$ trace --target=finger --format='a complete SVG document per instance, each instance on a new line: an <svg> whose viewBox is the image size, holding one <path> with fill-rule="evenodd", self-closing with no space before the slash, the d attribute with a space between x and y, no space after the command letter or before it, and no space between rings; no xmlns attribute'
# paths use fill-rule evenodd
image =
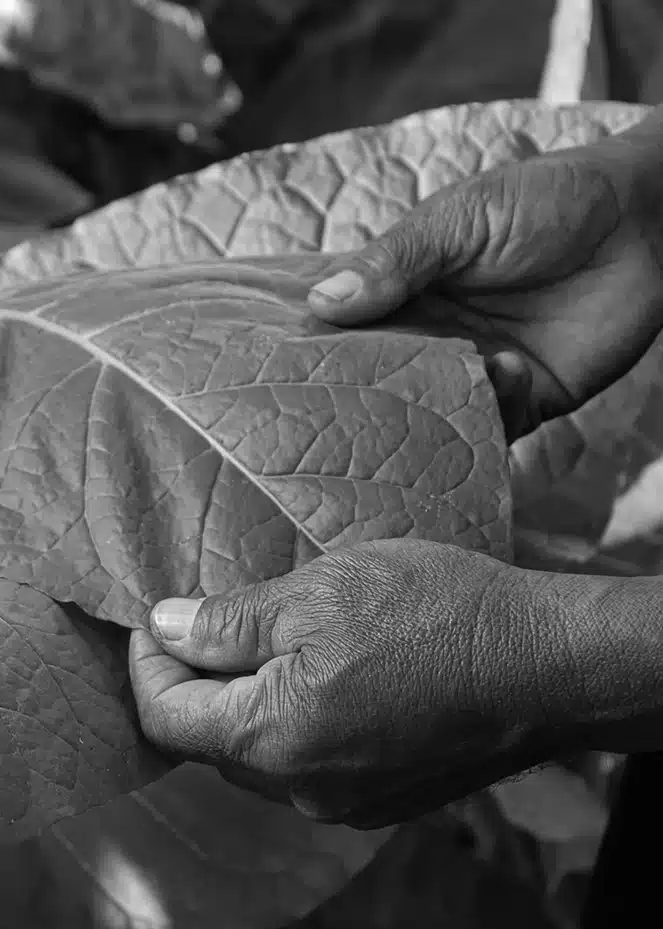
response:
<svg viewBox="0 0 663 929"><path fill-rule="evenodd" d="M365 248L335 261L336 273L311 289L308 302L315 313L330 323L342 325L365 324L384 317L433 280L455 272L477 254L477 230L482 226L473 219L473 212L481 208L481 198L473 195L475 187L471 185L465 190L457 185L441 191L419 204L410 214Z"/></svg>
<svg viewBox="0 0 663 929"><path fill-rule="evenodd" d="M236 673L256 670L272 658L285 654L286 650L275 631L282 600L281 583L277 580L247 588L230 597L216 596L200 599L173 598L162 601L155 606L150 617L150 628L155 638L170 655L189 665L209 671Z"/></svg>
<svg viewBox="0 0 663 929"><path fill-rule="evenodd" d="M246 708L250 700L256 699L256 680L253 676L230 678L225 682L201 678L194 670L166 653L154 637L146 630L135 630L131 635L129 655L130 676L141 725L147 737L163 750L176 756L216 763L228 757L242 757L243 742L256 738L252 728L237 724L246 717Z"/></svg>

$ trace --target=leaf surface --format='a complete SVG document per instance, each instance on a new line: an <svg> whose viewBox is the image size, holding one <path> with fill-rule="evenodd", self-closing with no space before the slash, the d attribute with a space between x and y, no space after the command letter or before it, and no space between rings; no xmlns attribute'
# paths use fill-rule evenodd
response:
<svg viewBox="0 0 663 929"><path fill-rule="evenodd" d="M230 788L212 772L192 767L146 788L166 764L139 737L126 684L125 631L99 619L130 627L143 623L152 605L164 596L211 594L286 573L330 548L376 538L414 536L511 557L510 500L507 457L497 405L480 357L469 342L404 331L338 331L306 313L307 278L319 268L321 259L213 265L75 276L7 293L0 299L2 394L0 401L0 576L5 590L2 701L13 714L0 771L0 840L15 840L59 820L42 838L27 839L17 860L31 861L49 890L36 901L29 881L13 888L13 907L38 926L39 906L69 927L94 917L100 926L130 920L161 927L164 919L203 927L224 902L228 925L271 926L311 911L365 864L390 832L364 836L309 824L296 814ZM130 896L138 885L165 909L146 913L144 896ZM0 872L12 873L12 857L2 854Z"/></svg>
<svg viewBox="0 0 663 929"><path fill-rule="evenodd" d="M0 409L0 574L35 587L59 601L73 601L89 614L131 626L139 624L156 601L166 596L218 593L289 571L329 548L377 538L411 536L461 545L508 558L510 551L508 468L499 413L481 361L469 343L401 332L336 330L306 314L304 277L277 269L228 264L92 275L39 285L6 296L0 305L4 366L4 401Z"/></svg>
<svg viewBox="0 0 663 929"><path fill-rule="evenodd" d="M75 813L133 789L136 784L158 777L169 768L165 760L143 739L137 729L131 702L126 661L126 633L107 624L93 626L77 607L63 608L36 590L7 581L0 581L0 714L2 721L0 729L0 841L16 840L34 832L57 817Z"/></svg>

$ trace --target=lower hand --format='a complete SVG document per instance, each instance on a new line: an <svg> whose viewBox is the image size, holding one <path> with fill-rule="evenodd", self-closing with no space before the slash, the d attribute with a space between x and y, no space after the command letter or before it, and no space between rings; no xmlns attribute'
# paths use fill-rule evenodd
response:
<svg viewBox="0 0 663 929"><path fill-rule="evenodd" d="M559 745L548 737L546 707L551 688L536 655L545 655L549 670L555 651L544 616L529 616L531 577L491 558L450 546L412 541L370 543L327 555L286 576L256 585L229 598L165 601L152 612L150 629L132 633L131 673L142 725L148 736L168 753L217 765L224 777L275 799L290 802L315 819L368 828L404 821L546 759Z"/></svg>

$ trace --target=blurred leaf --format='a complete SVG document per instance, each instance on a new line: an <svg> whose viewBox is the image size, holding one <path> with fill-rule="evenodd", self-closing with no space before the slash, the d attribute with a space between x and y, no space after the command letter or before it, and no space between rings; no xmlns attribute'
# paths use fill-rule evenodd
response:
<svg viewBox="0 0 663 929"><path fill-rule="evenodd" d="M38 84L86 103L111 123L125 125L148 124L173 127L183 123L209 127L216 127L242 102L239 90L229 79L218 56L212 50L200 15L168 0L23 0L17 9L15 29L6 21L0 37L0 52L28 71Z"/></svg>
<svg viewBox="0 0 663 929"><path fill-rule="evenodd" d="M557 893L564 878L571 874L588 874L594 866L601 841L601 836L594 835L581 837L560 843L543 843L541 849L541 857L546 877L546 885L547 891L550 895Z"/></svg>
<svg viewBox="0 0 663 929"><path fill-rule="evenodd" d="M607 820L607 810L581 777L566 770L558 765L551 765L529 772L519 779L501 782L490 789L505 818L513 825L528 832L541 841L561 843L602 836Z"/></svg>
<svg viewBox="0 0 663 929"><path fill-rule="evenodd" d="M0 848L0 908L12 929L110 929L129 926L150 929L271 929L303 916L343 887L354 873L362 869L394 830L358 832L345 827L317 825L288 807L270 803L225 783L213 768L188 764L176 769L156 783L82 815L62 821L39 837L10 848Z"/></svg>
<svg viewBox="0 0 663 929"><path fill-rule="evenodd" d="M0 222L29 225L36 224L47 226L52 223L72 218L90 209L92 202L90 195L71 179L41 159L15 152L0 152Z"/></svg>

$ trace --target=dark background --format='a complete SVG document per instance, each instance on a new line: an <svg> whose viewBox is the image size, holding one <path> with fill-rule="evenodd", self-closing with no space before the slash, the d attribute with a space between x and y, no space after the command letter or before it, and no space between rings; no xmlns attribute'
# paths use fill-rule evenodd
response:
<svg viewBox="0 0 663 929"><path fill-rule="evenodd" d="M88 193L95 207L175 175L242 152L355 126L385 122L414 111L454 103L537 96L555 0L304 0L179 0L184 5L202 12L211 42L244 95L244 106L201 145L181 142L173 128L111 126L82 102L34 86L25 70L0 70L0 168L12 153L27 154L60 171ZM601 0L602 32L607 54L610 98L624 101L655 103L663 98L663 2L659 0ZM23 193L23 188L40 189L35 176L12 184L15 194L10 198L0 178L0 222L48 225L66 223L79 208L75 201L46 203L46 195Z"/></svg>
<svg viewBox="0 0 663 929"><path fill-rule="evenodd" d="M295 141L338 129L383 122L420 109L473 100L536 96L548 39L548 26L555 0L315 0L189 0L185 5L198 8L204 16L211 42L244 95L244 106L218 131L211 147L183 144L173 131L157 131L149 127L122 129L109 125L82 103L36 88L25 71L6 70L0 74L0 152L27 152L38 155L82 186L98 205L221 158L284 141ZM0 198L0 221L3 217L3 202Z"/></svg>

